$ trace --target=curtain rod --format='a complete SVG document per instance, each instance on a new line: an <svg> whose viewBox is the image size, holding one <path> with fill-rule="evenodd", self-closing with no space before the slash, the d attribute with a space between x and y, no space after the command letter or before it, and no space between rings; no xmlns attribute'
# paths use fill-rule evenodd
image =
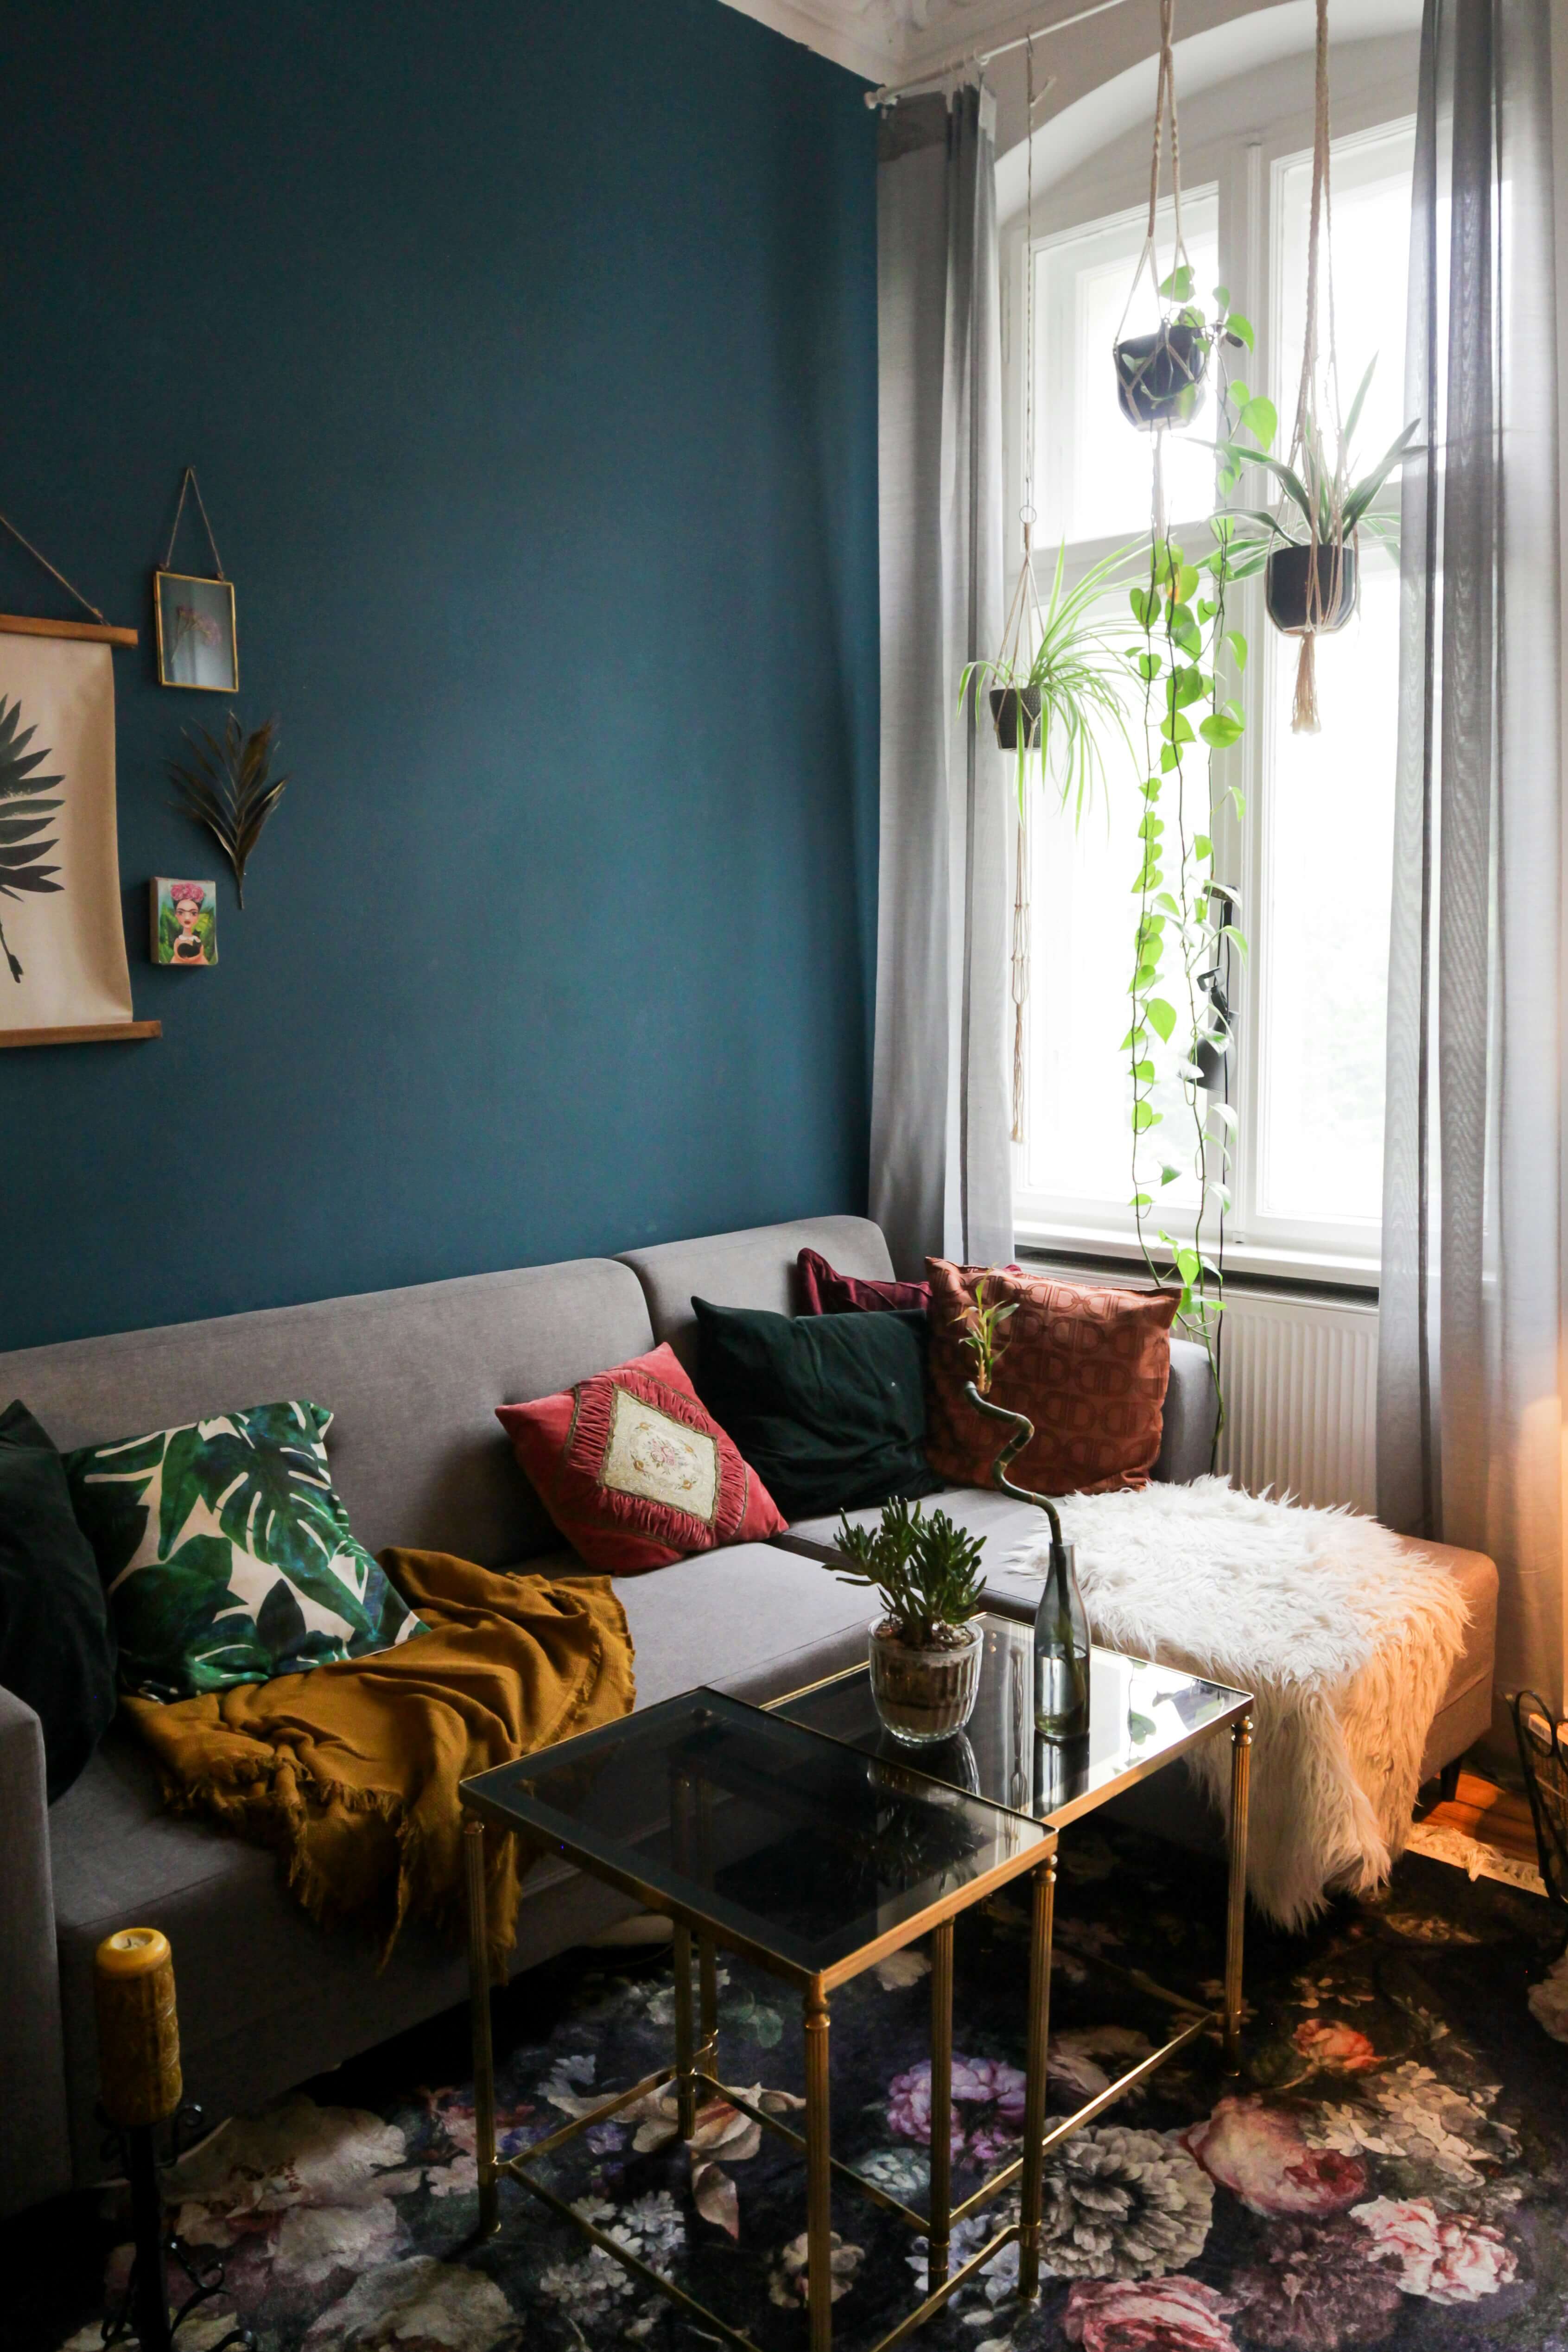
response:
<svg viewBox="0 0 1568 2352"><path fill-rule="evenodd" d="M963 52L929 69L915 79L895 85L885 85L864 93L867 109L895 104L900 99L931 88L969 65L985 66L994 59L1027 46L1031 41L1070 27L1122 5L1124 0L1095 0L1095 4L990 49Z"/></svg>

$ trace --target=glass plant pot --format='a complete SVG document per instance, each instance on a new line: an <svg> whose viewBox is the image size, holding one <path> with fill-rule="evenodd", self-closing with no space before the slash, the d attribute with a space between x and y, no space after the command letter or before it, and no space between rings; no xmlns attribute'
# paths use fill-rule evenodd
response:
<svg viewBox="0 0 1568 2352"><path fill-rule="evenodd" d="M905 1747L923 1747L952 1738L967 1726L977 1698L984 1646L984 1634L978 1623L947 1630L955 1637L951 1645L924 1649L910 1647L885 1629L886 1621L878 1620L868 1627L868 1655L871 1689L878 1715L885 1729Z"/></svg>

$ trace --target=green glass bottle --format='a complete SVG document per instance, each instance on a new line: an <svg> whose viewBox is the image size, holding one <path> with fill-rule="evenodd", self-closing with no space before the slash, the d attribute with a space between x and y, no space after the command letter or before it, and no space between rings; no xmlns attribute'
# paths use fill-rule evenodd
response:
<svg viewBox="0 0 1568 2352"><path fill-rule="evenodd" d="M1033 1629L1035 1727L1041 1737L1056 1743L1085 1738L1090 1727L1090 1639L1088 1617L1076 1572L1075 1546L1068 1542L1051 1542L1045 1581Z"/></svg>

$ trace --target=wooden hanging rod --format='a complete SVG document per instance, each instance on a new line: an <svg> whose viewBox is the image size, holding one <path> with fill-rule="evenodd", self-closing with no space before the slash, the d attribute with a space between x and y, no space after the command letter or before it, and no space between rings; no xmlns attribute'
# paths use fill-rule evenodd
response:
<svg viewBox="0 0 1568 2352"><path fill-rule="evenodd" d="M0 1048L110 1042L132 1042L162 1037L161 1021L132 1021L109 1024L26 1029L0 1029Z"/></svg>
<svg viewBox="0 0 1568 2352"><path fill-rule="evenodd" d="M135 647L139 642L138 630L107 625L0 614L0 634L17 634L82 641L100 642L120 646Z"/></svg>

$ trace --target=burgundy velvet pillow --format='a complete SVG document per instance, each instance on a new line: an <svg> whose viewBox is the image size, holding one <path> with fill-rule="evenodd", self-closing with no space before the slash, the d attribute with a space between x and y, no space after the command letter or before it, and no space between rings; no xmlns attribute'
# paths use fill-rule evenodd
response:
<svg viewBox="0 0 1568 2352"><path fill-rule="evenodd" d="M861 1311L881 1311L912 1308L929 1310L931 1293L930 1283L867 1279L838 1274L820 1254L803 1248L797 1258L803 1297L803 1312L810 1316Z"/></svg>

